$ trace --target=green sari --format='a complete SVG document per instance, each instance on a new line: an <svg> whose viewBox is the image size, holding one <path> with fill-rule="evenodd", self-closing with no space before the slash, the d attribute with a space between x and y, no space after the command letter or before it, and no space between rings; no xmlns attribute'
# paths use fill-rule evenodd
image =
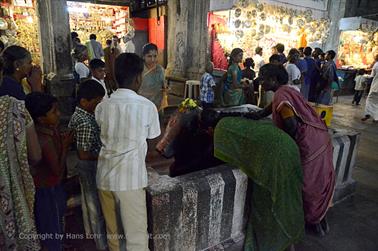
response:
<svg viewBox="0 0 378 251"><path fill-rule="evenodd" d="M245 99L243 91L244 90L240 88L238 89L233 89L232 86L232 77L233 73L236 73L237 79L238 87L241 87L242 72L237 64L233 64L228 67L227 76L227 78L224 84L224 91L223 98L224 106L238 106L244 104L245 104Z"/></svg>
<svg viewBox="0 0 378 251"><path fill-rule="evenodd" d="M245 246L245 251L276 251L283 250L301 238L304 232L304 218L302 200L302 172L298 147L288 134L277 128L270 122L258 122L241 118L224 118L217 125L214 136L214 151L216 157L228 163L241 169L253 182L252 193L250 197L251 210L249 216Z"/></svg>
<svg viewBox="0 0 378 251"><path fill-rule="evenodd" d="M32 120L25 107L23 102L8 96L1 96L0 100L0 196L0 233L5 241L2 245L0 242L0 250L31 250L40 250L34 219L34 199L35 189L33 179L30 172L27 156L26 135L26 128L33 124Z"/></svg>
<svg viewBox="0 0 378 251"><path fill-rule="evenodd" d="M138 92L138 94L139 94L145 97L151 101L156 105L156 106L158 110L160 106L162 101L163 91L162 91L164 84L164 68L159 65L155 65L157 66L149 70L145 65L144 70L142 76L143 76L142 80L142 84Z"/></svg>

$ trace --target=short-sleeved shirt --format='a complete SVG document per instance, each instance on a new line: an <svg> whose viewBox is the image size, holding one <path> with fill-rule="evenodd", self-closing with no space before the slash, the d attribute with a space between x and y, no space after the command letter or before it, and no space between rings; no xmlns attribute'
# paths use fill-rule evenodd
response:
<svg viewBox="0 0 378 251"><path fill-rule="evenodd" d="M77 149L83 151L92 153L96 155L100 152L101 147L100 134L100 129L95 119L94 115L77 106L74 113L72 116L68 126L69 128L74 130L74 133Z"/></svg>
<svg viewBox="0 0 378 251"><path fill-rule="evenodd" d="M125 191L139 189L143 188L147 186L147 172L145 162L147 151L147 139L152 139L160 136L160 126L158 112L156 106L151 101L129 89L119 88L108 98L96 106L95 117L101 131L100 138L102 143L102 147L99 154L96 179L98 189L108 191Z"/></svg>
<svg viewBox="0 0 378 251"><path fill-rule="evenodd" d="M288 84L290 85L294 85L294 80L299 80L301 77L301 73L300 71L296 65L291 63L287 63L285 68L288 74Z"/></svg>
<svg viewBox="0 0 378 251"><path fill-rule="evenodd" d="M200 100L206 103L213 103L214 101L214 92L213 87L216 85L214 79L212 75L206 72L205 72L202 77L200 83Z"/></svg>
<svg viewBox="0 0 378 251"><path fill-rule="evenodd" d="M357 75L355 78L355 87L354 89L358 91L364 90L364 83L365 77L364 79L363 75Z"/></svg>
<svg viewBox="0 0 378 251"><path fill-rule="evenodd" d="M61 165L62 151L63 153L62 143L59 131L55 128L50 127L46 127L36 124L36 130L41 149L42 155L42 159L35 167L36 174L33 176L36 188L44 188L53 187L60 184L63 177L64 169Z"/></svg>
<svg viewBox="0 0 378 251"><path fill-rule="evenodd" d="M81 62L77 62L75 65L75 70L78 75L79 75L80 79L84 78L88 78L90 74L90 70L85 64Z"/></svg>
<svg viewBox="0 0 378 251"><path fill-rule="evenodd" d="M100 80L96 78L93 76L92 75L92 80L95 80L96 81L104 88L105 94L103 98L103 99L107 99L109 97L105 82L104 80Z"/></svg>
<svg viewBox="0 0 378 251"><path fill-rule="evenodd" d="M14 79L8 76L4 76L4 77L1 84L0 85L0 96L3 96L8 95L15 98L19 100L25 100L26 96L24 91L22 85L19 83Z"/></svg>

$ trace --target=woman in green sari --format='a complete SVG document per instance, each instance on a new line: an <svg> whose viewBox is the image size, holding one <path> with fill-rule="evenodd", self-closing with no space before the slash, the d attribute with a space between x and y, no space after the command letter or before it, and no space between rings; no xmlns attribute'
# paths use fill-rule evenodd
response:
<svg viewBox="0 0 378 251"><path fill-rule="evenodd" d="M245 104L245 99L242 87L242 81L241 83L242 76L242 72L238 64L241 63L243 58L243 50L239 48L234 48L230 55L229 64L227 72L227 78L224 84L224 91L223 96L224 106L236 106L240 105Z"/></svg>
<svg viewBox="0 0 378 251"><path fill-rule="evenodd" d="M143 77L141 86L138 92L141 95L145 97L154 103L159 110L162 100L163 95L163 90L166 89L164 81L164 69L161 65L157 64L158 49L156 45L152 43L144 45L143 50L144 70L142 75Z"/></svg>

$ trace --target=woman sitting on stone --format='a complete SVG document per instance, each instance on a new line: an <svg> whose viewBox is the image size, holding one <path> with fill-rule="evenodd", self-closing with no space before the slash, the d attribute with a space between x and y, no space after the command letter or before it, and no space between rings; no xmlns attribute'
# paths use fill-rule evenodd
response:
<svg viewBox="0 0 378 251"><path fill-rule="evenodd" d="M162 100L163 89L166 89L165 82L164 72L164 68L160 65L157 62L158 49L156 45L152 43L144 45L143 50L144 70L142 75L143 79L142 80L142 84L138 92L141 95L152 101L156 106L159 110Z"/></svg>
<svg viewBox="0 0 378 251"><path fill-rule="evenodd" d="M33 65L31 55L29 51L23 47L19 46L9 46L3 51L2 55L4 62L4 77L0 86L0 96L7 95L14 97L20 100L24 100L26 96L25 91L23 87L23 81L27 89L35 92L42 91L42 75L41 68L37 65Z"/></svg>
<svg viewBox="0 0 378 251"><path fill-rule="evenodd" d="M329 231L329 228L325 218L326 213L332 201L335 183L335 175L333 165L333 150L331 138L328 132L328 128L315 111L306 101L299 91L295 87L288 85L288 75L285 69L281 66L270 64L266 64L260 70L264 89L268 91L270 90L275 92L272 104L272 111L273 121L275 125L289 134L295 141L299 147L303 172L303 203L306 223L310 225L318 234L323 235Z"/></svg>
<svg viewBox="0 0 378 251"><path fill-rule="evenodd" d="M243 58L243 50L239 48L234 48L230 55L229 64L227 72L227 77L224 84L224 90L223 97L225 106L236 106L240 105L245 104L245 97L243 92L242 77L242 72L238 64L241 63Z"/></svg>

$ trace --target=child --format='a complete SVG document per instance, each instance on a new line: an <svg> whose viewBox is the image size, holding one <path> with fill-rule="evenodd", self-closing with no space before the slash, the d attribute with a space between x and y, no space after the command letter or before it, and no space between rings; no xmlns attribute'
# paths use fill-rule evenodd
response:
<svg viewBox="0 0 378 251"><path fill-rule="evenodd" d="M255 73L253 69L255 65L254 60L251 58L246 58L243 64L244 68L245 67L242 71L242 78L247 78L249 80L253 81L255 77Z"/></svg>
<svg viewBox="0 0 378 251"><path fill-rule="evenodd" d="M87 235L92 234L98 250L106 250L107 244L104 218L103 218L99 201L96 183L97 159L101 148L100 133L100 129L95 120L94 113L95 108L102 100L105 94L104 88L95 80L87 80L80 85L77 95L78 103L74 113L71 118L68 127L73 130L76 141L77 150L79 161L77 166L81 187L82 209L83 218L85 231ZM99 59L93 59L92 61Z"/></svg>
<svg viewBox="0 0 378 251"><path fill-rule="evenodd" d="M100 201L105 219L107 234L111 236L118 236L123 231L126 235L126 249L123 245L125 240L120 238L108 238L109 250L129 250L148 251L146 194L144 189L147 185L147 173L145 161L147 150L147 139L152 139L160 136L160 128L158 112L154 103L144 97L136 94L142 82L142 74L144 67L143 59L133 53L123 53L116 58L114 72L119 88L112 94L110 98L100 103L95 110L95 118L101 129L101 136L102 147L99 154L96 178ZM121 219L121 224L118 224L117 219ZM116 227L121 225L121 229Z"/></svg>
<svg viewBox="0 0 378 251"><path fill-rule="evenodd" d="M362 97L365 87L365 82L364 84L365 78L362 76L365 74L365 70L364 69L360 69L359 71L358 69L357 75L355 79L355 92L354 97L352 103L353 104L360 105L360 101Z"/></svg>
<svg viewBox="0 0 378 251"><path fill-rule="evenodd" d="M35 168L34 181L36 189L35 200L35 217L38 234L46 236L41 242L42 246L48 250L62 250L62 236L64 232L63 225L63 219L66 206L66 195L62 184L62 180L65 172L67 152L72 141L72 133L61 135L58 129L60 114L58 107L57 99L49 94L34 92L26 96L25 105L34 121L42 154L42 158Z"/></svg>
<svg viewBox="0 0 378 251"><path fill-rule="evenodd" d="M98 82L102 86L105 91L105 95L104 97L105 99L109 97L106 85L104 80L105 78L106 73L105 66L105 62L104 62L100 59L95 58L90 61L89 65L92 77L92 79Z"/></svg>
<svg viewBox="0 0 378 251"><path fill-rule="evenodd" d="M204 109L212 107L214 102L214 90L216 85L214 79L212 75L214 66L212 62L208 62L207 66L206 67L206 71L201 78L200 85L200 97L201 105Z"/></svg>

